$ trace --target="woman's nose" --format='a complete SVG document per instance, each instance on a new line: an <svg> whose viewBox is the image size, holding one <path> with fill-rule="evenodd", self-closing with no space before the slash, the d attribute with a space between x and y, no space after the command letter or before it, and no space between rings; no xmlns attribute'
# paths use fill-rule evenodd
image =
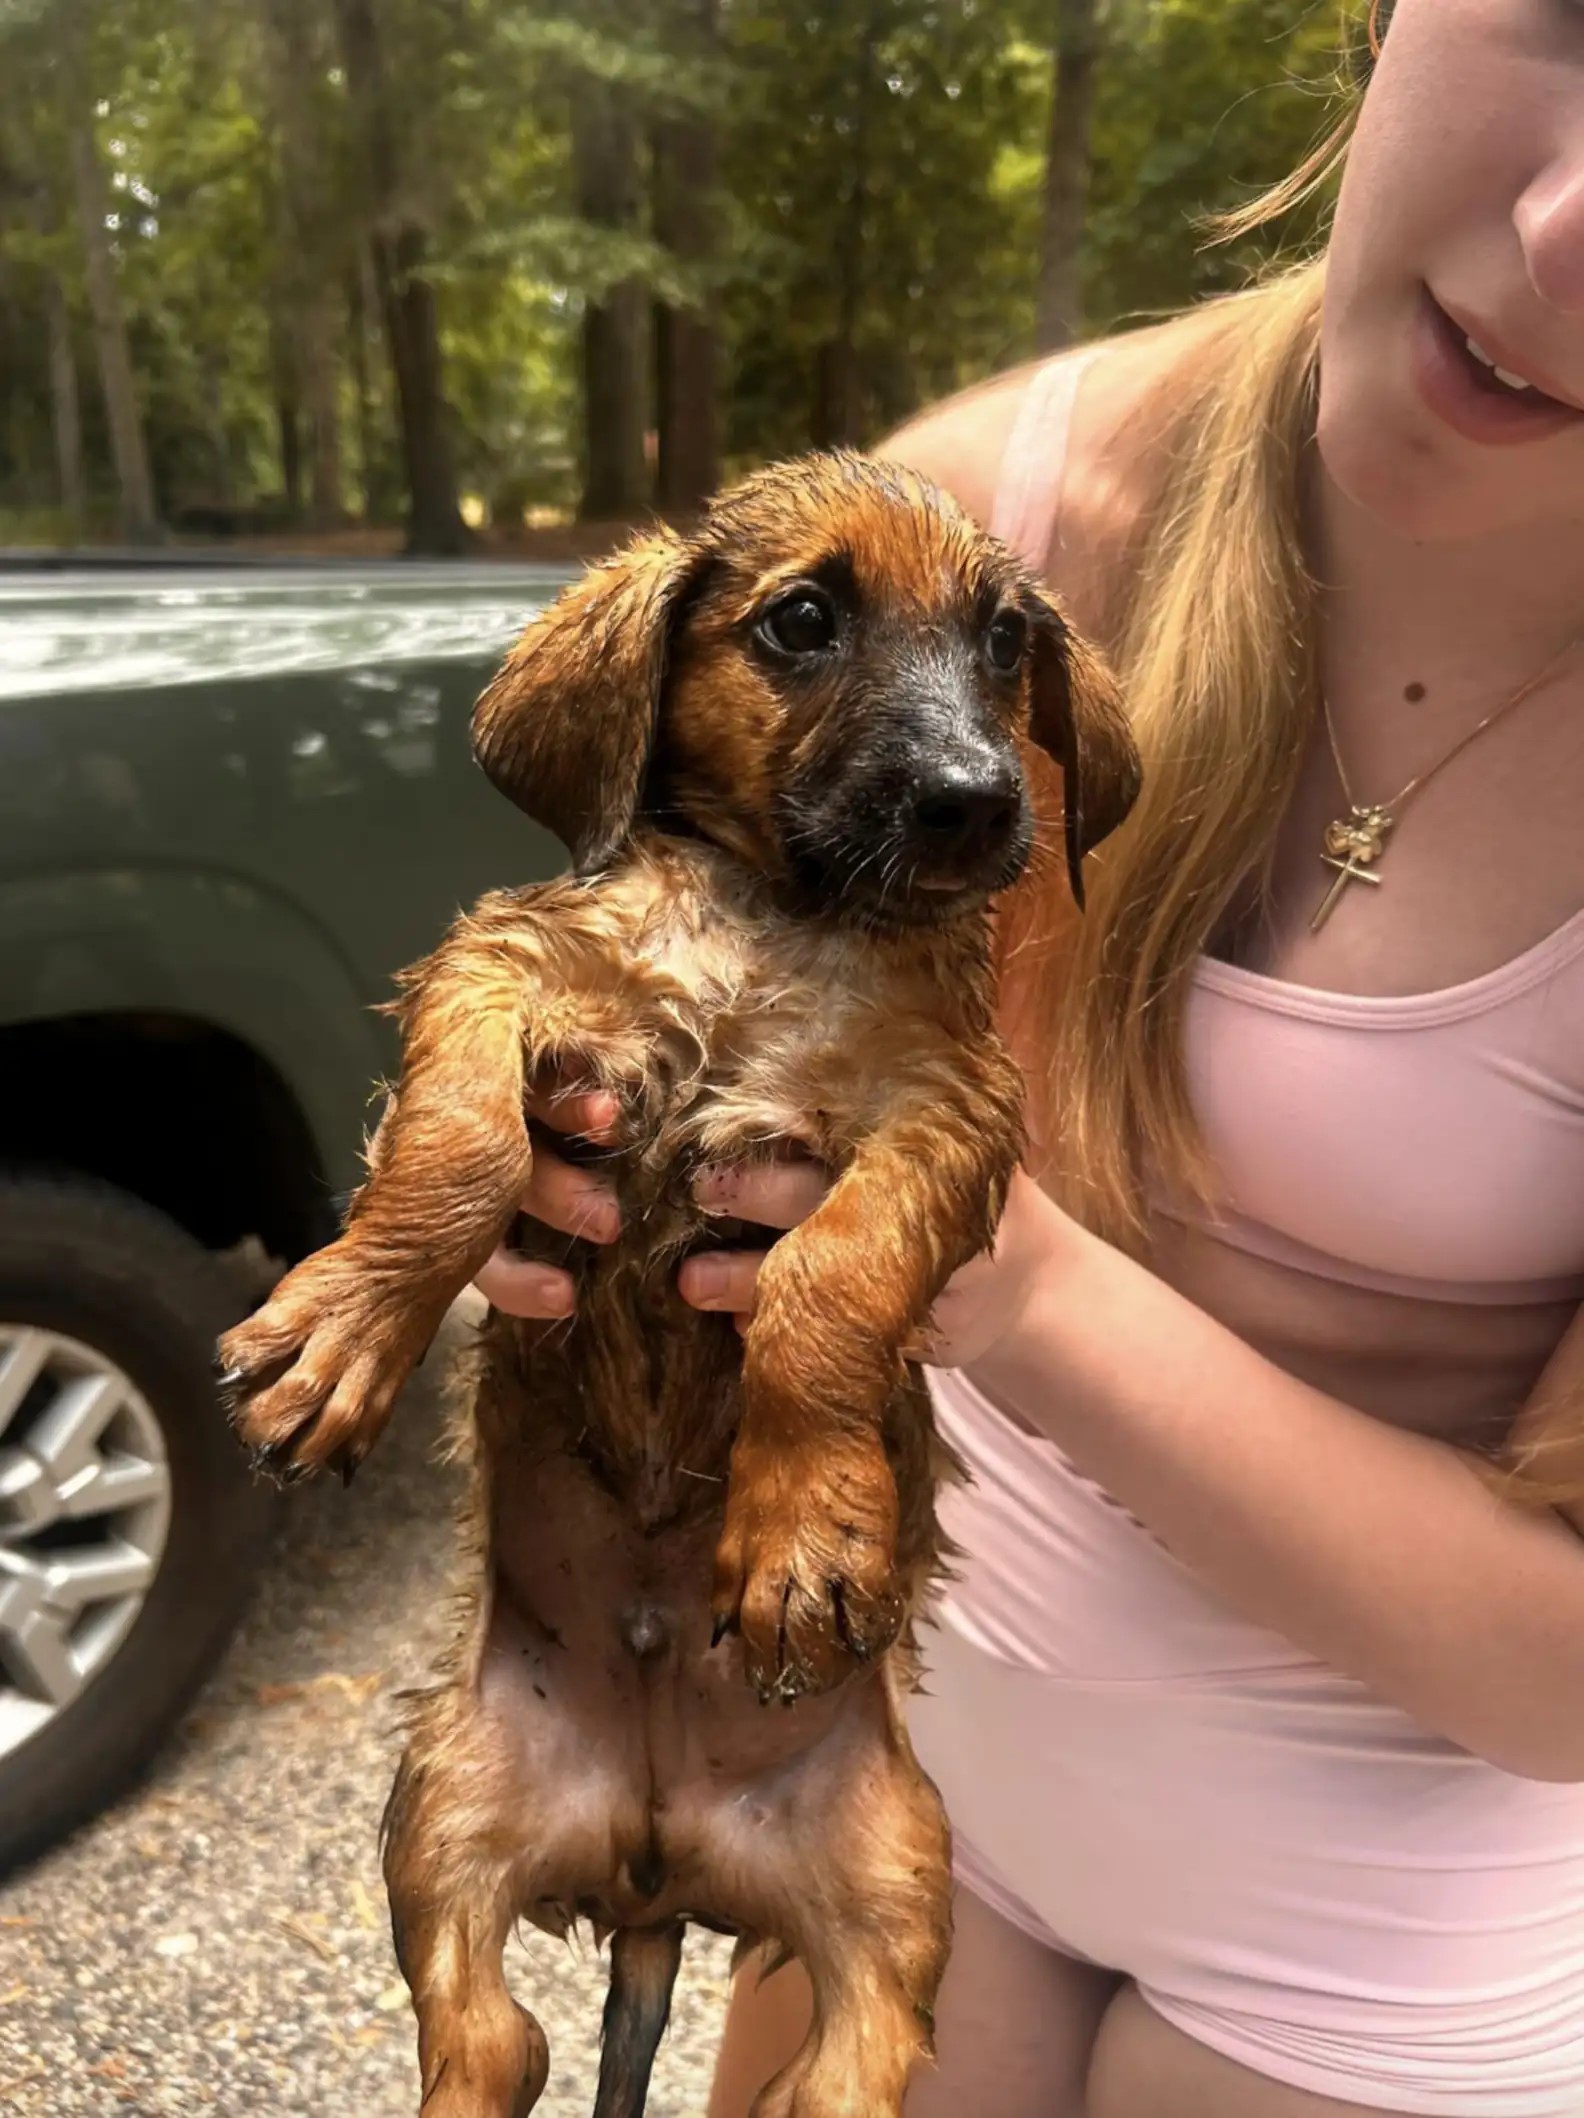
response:
<svg viewBox="0 0 1584 2118"><path fill-rule="evenodd" d="M1542 301L1550 308L1564 314L1584 316L1584 139L1578 140L1539 174L1519 201L1515 219L1531 283Z"/></svg>

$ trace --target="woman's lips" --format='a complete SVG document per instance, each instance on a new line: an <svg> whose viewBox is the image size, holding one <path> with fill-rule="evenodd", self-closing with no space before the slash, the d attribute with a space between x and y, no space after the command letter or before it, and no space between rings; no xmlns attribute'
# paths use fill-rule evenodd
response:
<svg viewBox="0 0 1584 2118"><path fill-rule="evenodd" d="M1478 361L1467 345L1471 335L1505 367L1497 350L1455 322L1425 288L1415 326L1412 365L1417 388L1431 410L1464 438L1487 445L1510 445L1535 440L1584 424L1584 412L1538 388L1520 394L1501 383Z"/></svg>

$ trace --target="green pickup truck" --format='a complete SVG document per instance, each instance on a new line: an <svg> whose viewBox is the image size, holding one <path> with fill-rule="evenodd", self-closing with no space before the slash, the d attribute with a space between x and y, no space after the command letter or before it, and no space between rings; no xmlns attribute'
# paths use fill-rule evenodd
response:
<svg viewBox="0 0 1584 2118"><path fill-rule="evenodd" d="M80 567L0 563L0 1866L34 1850L103 1801L152 1750L230 1634L264 1550L273 1510L219 1416L210 1373L212 1339L248 1300L238 1260L291 1262L327 1239L357 1173L372 1089L394 1058L390 1027L375 1013L397 969L434 946L454 912L489 887L554 874L561 849L489 787L468 752L469 706L508 643L566 576L508 565L103 563Z"/></svg>

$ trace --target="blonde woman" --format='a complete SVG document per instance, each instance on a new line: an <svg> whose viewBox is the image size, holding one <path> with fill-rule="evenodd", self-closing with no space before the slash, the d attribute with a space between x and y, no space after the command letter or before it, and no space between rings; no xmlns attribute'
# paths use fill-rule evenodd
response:
<svg viewBox="0 0 1584 2118"><path fill-rule="evenodd" d="M912 2088L908 2118L1314 2118L1374 2111L1462 2118L1578 2118L1584 2111L1584 1544L1563 1515L1500 1501L1470 1465L1584 1381L1584 11L1578 0L1399 0L1359 112L1326 259L1262 290L999 382L922 420L890 444L1033 557L1123 669L1147 769L1143 802L1095 865L1084 922L1064 911L1056 866L1010 920L1008 1019L1029 1072L1041 1152L1010 1203L994 1254L959 1274L939 1308L939 1417L975 1473L947 1521L967 1556L939 1611L914 1737L955 1818L958 1936L939 2011L939 2068ZM807 2026L807 1985L792 1968L737 1993L713 2113L739 2118ZM820 1196L820 1171L791 1164L747 1180L731 1203L757 1223L791 1226ZM588 1174L541 1163L529 1209L557 1226L611 1225ZM526 1314L564 1310L571 1285L500 1256L482 1277L492 1299ZM683 1290L701 1306L750 1311L756 1258L692 1260Z"/></svg>

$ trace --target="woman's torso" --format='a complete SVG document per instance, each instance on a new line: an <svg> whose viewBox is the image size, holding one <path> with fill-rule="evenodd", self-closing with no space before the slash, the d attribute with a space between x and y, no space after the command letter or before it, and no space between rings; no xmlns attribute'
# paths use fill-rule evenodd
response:
<svg viewBox="0 0 1584 2118"><path fill-rule="evenodd" d="M930 1683L909 1711L913 1738L952 1815L962 1879L1044 1944L1128 1975L1165 2020L1259 2077L1369 2108L1551 2118L1578 2111L1584 2068L1584 1820L1577 1787L1526 1780L1472 1755L1225 1603L1049 1439L985 1399L966 1373L933 1377L938 1421L974 1475L943 1495L943 1526L963 1555L925 1641ZM1379 1418L1453 1438L1486 1440L1511 1421L1577 1313L1584 1267L1584 853L1560 827L1579 805L1584 696L1485 767L1488 814L1461 787L1394 851L1386 917L1306 932L1336 791L1312 757L1281 838L1271 919L1226 935L1197 967L1184 1029L1188 1085L1203 1132L1252 1225L1220 1228L1159 1200L1147 1260L1163 1278L1291 1372ZM1126 545L1147 338L1104 355L1081 399L1059 537L1045 569L1079 622L1104 638L1105 577ZM1358 769L1371 792L1407 778L1384 754Z"/></svg>
<svg viewBox="0 0 1584 2118"><path fill-rule="evenodd" d="M1184 1027L1190 1093L1230 1212L1217 1221L1157 1190L1146 1259L1159 1275L1291 1373L1383 1420L1488 1446L1530 1394L1584 1296L1584 835L1575 824L1584 787L1584 681L1574 675L1496 730L1403 814L1380 885L1311 933L1309 920L1329 878L1319 859L1323 829L1342 807L1330 752L1317 733L1277 844L1271 890L1258 915L1220 937L1197 972ZM1152 332L1074 357L1012 401L1000 486L986 504L1063 595L1079 624L1105 637L1110 569L1123 562L1148 474L1149 419L1138 414L1162 355L1162 334ZM1360 737L1349 780L1365 796L1387 795L1449 746L1438 721L1415 723L1410 683L1452 697L1456 660L1431 668L1382 638L1361 698L1334 693L1337 721Z"/></svg>

